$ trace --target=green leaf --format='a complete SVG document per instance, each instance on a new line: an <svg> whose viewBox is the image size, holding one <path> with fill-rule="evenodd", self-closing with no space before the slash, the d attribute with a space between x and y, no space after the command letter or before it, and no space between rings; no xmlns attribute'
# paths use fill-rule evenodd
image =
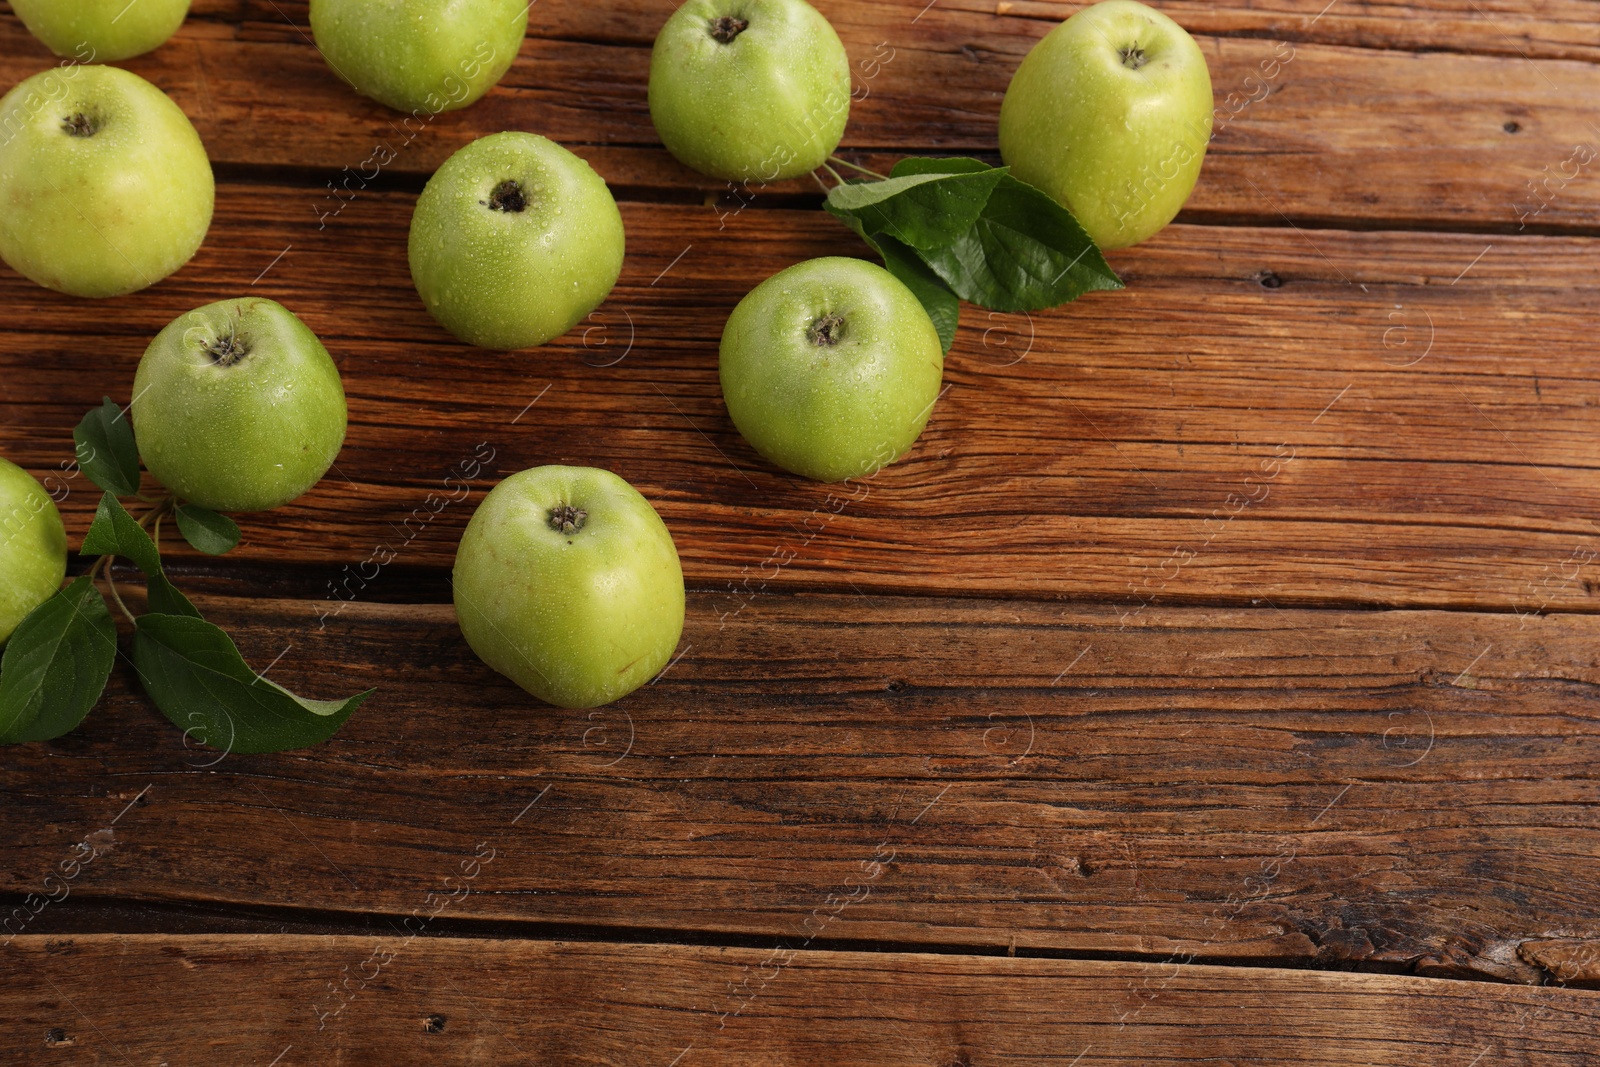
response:
<svg viewBox="0 0 1600 1067"><path fill-rule="evenodd" d="M198 505L186 503L177 506L175 513L177 525L184 538L197 550L208 555L224 555L238 545L241 536L239 528L232 519Z"/></svg>
<svg viewBox="0 0 1600 1067"><path fill-rule="evenodd" d="M997 311L1028 311L1057 306L1090 291L1122 288L1121 282L1082 227L1067 210L1044 193L1014 177L1007 171L967 157L915 158L899 160L886 181L848 184L830 191L826 205L884 257L885 266L917 294L934 321L947 350L953 338L960 298Z"/></svg>
<svg viewBox="0 0 1600 1067"><path fill-rule="evenodd" d="M838 185L827 194L826 209L841 218L858 220L864 234L887 233L906 245L920 249L939 249L960 238L975 223L994 190L1006 173L1005 169L984 167L981 171L961 173L921 173L879 181Z"/></svg>
<svg viewBox="0 0 1600 1067"><path fill-rule="evenodd" d="M164 574L157 546L150 536L110 493L105 493L80 551L85 555L115 555L133 562L146 576L149 609L153 612L170 615L183 615L198 619L202 616L185 595L175 588Z"/></svg>
<svg viewBox="0 0 1600 1067"><path fill-rule="evenodd" d="M371 690L340 701L317 701L300 698L254 672L245 662L231 638L219 628L198 618L150 613L138 619L132 655L145 690L168 719L206 745L229 752L274 752L306 747L329 739L370 695Z"/></svg>
<svg viewBox="0 0 1600 1067"><path fill-rule="evenodd" d="M93 556L113 555L122 557L135 564L148 576L161 574L161 563L157 547L149 535L117 500L109 490L103 495L90 528L84 539L80 553Z"/></svg>
<svg viewBox="0 0 1600 1067"><path fill-rule="evenodd" d="M147 598L149 612L161 614L185 616L197 619L202 618L201 614L188 598L172 584L161 571L153 575L147 575Z"/></svg>
<svg viewBox="0 0 1600 1067"><path fill-rule="evenodd" d="M27 616L12 635L0 660L0 743L48 740L62 735L78 726L102 695L115 660L117 645L115 625L103 598L87 575L61 590Z"/></svg>
<svg viewBox="0 0 1600 1067"><path fill-rule="evenodd" d="M91 410L73 430L79 469L96 485L107 491L120 496L137 494L140 482L140 461L131 424L120 407L107 396L100 407Z"/></svg>
<svg viewBox="0 0 1600 1067"><path fill-rule="evenodd" d="M944 282L919 257L916 252L886 234L879 234L876 240L868 240L883 258L886 269L910 289L927 311L938 333L943 351L948 353L953 343L959 321L960 301Z"/></svg>
<svg viewBox="0 0 1600 1067"><path fill-rule="evenodd" d="M940 278L912 250L888 234L868 235L860 219L852 215L839 215L841 219L883 258L886 269L909 288L926 310L938 333L943 351L947 354L951 348L959 321L959 301Z"/></svg>
<svg viewBox="0 0 1600 1067"><path fill-rule="evenodd" d="M1001 169L976 159L966 157L928 158L924 157L908 157L896 162L890 173L891 178L895 178L923 174L951 174L974 173Z"/></svg>
<svg viewBox="0 0 1600 1067"><path fill-rule="evenodd" d="M960 298L999 311L1031 311L1057 306L1090 291L1122 288L1122 284L1091 239L1069 212L1041 191L1007 174L996 186L976 223L961 237L938 251L918 250L925 262Z"/></svg>

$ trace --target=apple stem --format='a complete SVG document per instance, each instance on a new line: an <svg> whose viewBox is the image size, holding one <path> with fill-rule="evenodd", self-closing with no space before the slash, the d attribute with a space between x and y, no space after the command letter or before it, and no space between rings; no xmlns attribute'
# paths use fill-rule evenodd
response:
<svg viewBox="0 0 1600 1067"><path fill-rule="evenodd" d="M170 495L150 501L155 507L140 518L138 524L141 528L150 529L152 524L158 527L163 516L174 509L175 499Z"/></svg>
<svg viewBox="0 0 1600 1067"><path fill-rule="evenodd" d="M876 179L881 180L888 180L888 176L879 173L853 163L837 155L831 155L829 159L834 162Z"/></svg>

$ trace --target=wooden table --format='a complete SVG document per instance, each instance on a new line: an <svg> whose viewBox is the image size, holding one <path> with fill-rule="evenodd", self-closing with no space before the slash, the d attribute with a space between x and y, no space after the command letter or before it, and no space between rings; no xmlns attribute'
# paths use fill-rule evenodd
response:
<svg viewBox="0 0 1600 1067"><path fill-rule="evenodd" d="M731 428L716 383L716 342L727 313L755 281L807 256L868 253L798 181L741 204L661 150L644 103L649 44L671 5L660 0L538 1L520 61L484 102L412 128L341 86L310 47L304 1L200 0L176 40L127 66L165 88L196 122L219 175L216 220L203 250L175 277L136 296L97 304L60 298L0 271L0 452L43 475L71 456L71 426L106 393L125 400L144 344L181 311L246 292L283 300L324 339L346 376L352 428L334 472L294 506L246 520L244 546L220 562L174 552L174 570L259 667L310 696L380 689L329 744L296 753L225 757L186 745L118 670L105 703L77 733L0 755L0 887L13 910L86 841L95 858L0 951L0 1046L5 1064L922 1064L1548 1065L1600 1063L1600 437L1600 162L1574 167L1575 146L1600 146L1600 55L1593 2L1503 0L1166 2L1211 63L1219 128L1189 209L1156 240L1110 257L1129 285L1032 318L967 309L938 408L913 455L846 495L774 471ZM680 657L659 682L604 710L572 713L537 704L475 660L455 629L446 572L475 501L504 474L551 461L607 466L642 489L675 534L692 593ZM470 138L511 127L547 133L589 159L618 193L630 242L621 284L588 324L543 349L503 355L452 344L415 298L402 251L412 205L428 173ZM999 99L1022 54L1075 5L1012 0L818 0L848 45L860 90L843 151L877 170L905 154L995 155ZM10 85L52 61L0 5L0 82ZM80 478L63 505L76 544L97 494ZM464 498L445 479L484 452L494 457Z"/></svg>

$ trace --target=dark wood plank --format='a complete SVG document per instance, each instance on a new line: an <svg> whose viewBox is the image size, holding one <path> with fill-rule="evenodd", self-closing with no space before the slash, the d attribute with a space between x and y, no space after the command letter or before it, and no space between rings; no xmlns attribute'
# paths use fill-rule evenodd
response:
<svg viewBox="0 0 1600 1067"><path fill-rule="evenodd" d="M1153 0L1152 5L1170 15L1193 33L1221 37L1279 37L1360 48L1407 51L1433 50L1536 58L1597 59L1600 55L1592 30L1592 13L1585 0L1545 0L1534 13L1512 0L1417 0L1407 3L1281 0L1268 7L1237 0ZM866 4L828 3L820 4L838 25L865 30L876 25L911 24L936 34L999 35L1018 33L1013 19L1034 19L1053 26L1083 5L1045 0L940 0L931 6L920 0L875 0ZM657 0L621 0L601 7L557 3L532 9L530 32L536 36L594 41L610 45L649 46L666 15ZM196 0L190 18L237 25L255 23L279 29L288 21L303 27L308 25L306 0Z"/></svg>
<svg viewBox="0 0 1600 1067"><path fill-rule="evenodd" d="M1221 36L1270 37L1360 48L1488 54L1530 59L1600 59L1600 47L1592 31L1594 13L1582 0L1547 0L1532 10L1514 0L1411 0L1401 3L1312 0L1276 0L1271 6L1203 0L1154 0L1154 5L1194 33ZM940 0L938 7L1037 19L1052 25L1076 9L1076 5L1048 0Z"/></svg>
<svg viewBox="0 0 1600 1067"><path fill-rule="evenodd" d="M1438 7L1466 6L1454 0L1401 17L1392 9L1343 4L1316 20L1306 0L1287 9L1199 19L1195 29L1237 33L1246 21L1262 36L1201 37L1220 110L1218 135L1190 206L1192 216L1281 222L1280 216L1350 223L1515 229L1521 224L1594 230L1600 217L1600 183L1591 179L1600 136L1589 101L1600 95L1600 65L1565 59L1528 60L1513 50L1520 39L1532 48L1535 25L1562 36L1553 54L1595 57L1588 12L1568 0L1552 18L1470 9L1440 21ZM594 165L613 183L725 193L725 185L681 168L660 148L645 105L649 44L668 8L655 3L534 5L532 34L501 87L470 109L401 127L398 114L354 95L327 69L309 41L304 6L258 3L233 12L228 23L193 18L171 44L126 64L168 90L194 119L215 161L240 167L307 167L334 183L361 184L380 143L391 173L425 174L469 139L503 129L532 129L569 144L591 146ZM1016 64L1052 21L942 5L921 16L921 0L824 4L855 60L859 95L844 145L878 166L909 152L994 153L999 102ZM1379 51L1318 43L1316 28L1349 17L1358 39L1375 23L1427 26L1411 45L1428 49L1469 22L1477 26L1476 40L1504 55ZM49 56L12 18L0 19L0 83L11 84L44 66ZM1553 175L1548 191L1535 200L1526 183ZM1578 144L1590 145L1587 164L1571 158ZM811 182L791 182L783 188L808 192ZM1181 18L1196 14L1192 4L1173 9Z"/></svg>
<svg viewBox="0 0 1600 1067"><path fill-rule="evenodd" d="M412 289L403 253L411 195L363 194L318 230L316 196L296 187L224 183L211 237L195 261L166 284L111 304L76 303L0 273L9 332L0 336L0 453L43 474L71 455L71 427L104 393L126 399L146 340L180 312L228 294L257 293L283 300L325 339L344 369L354 424L334 473L295 506L247 520L246 559L358 565L386 545L407 566L446 567L473 505L444 481L478 456L493 454L475 487L540 462L584 463L616 469L655 502L673 531L692 583L729 588L812 588L1088 596L1134 607L1153 599L1318 604L1362 602L1507 611L1594 610L1597 581L1600 443L1593 432L1600 376L1587 354L1600 295L1600 272L1587 239L1181 227L1115 258L1130 287L1032 317L971 310L945 374L949 388L913 455L868 482L836 490L788 476L763 463L734 431L720 399L715 350L725 317L754 280L811 255L866 253L866 248L823 211L750 209L721 221L711 207L624 204L630 251L620 287L588 323L545 349L507 355L461 347L431 322ZM96 496L83 480L59 483L74 536L85 528Z"/></svg>
<svg viewBox="0 0 1600 1067"><path fill-rule="evenodd" d="M1600 835L1594 805L1600 750L1600 618L1459 613L1156 609L1124 618L1113 607L1006 601L787 596L738 601L693 595L680 658L661 680L611 708L577 713L540 705L475 661L447 608L355 602L331 616L317 603L200 596L201 608L238 632L246 654L288 686L319 697L377 684L381 692L328 744L303 752L251 757L186 748L181 734L131 691L125 668L106 702L80 730L55 742L9 749L1 772L0 887L24 913L20 933L83 900L148 901L403 916L484 843L498 857L450 908L451 919L1008 947L1193 959L1372 965L1527 982L1560 973L1548 942L1562 939L1565 960L1600 947ZM102 851L36 920L21 895L62 892L46 880L83 840Z"/></svg>
<svg viewBox="0 0 1600 1067"><path fill-rule="evenodd" d="M441 1065L495 1063L702 1065L1048 1065L1249 1064L1397 1067L1489 1061L1537 1067L1574 1067L1592 1062L1600 994L1575 990L1522 989L1398 976L1009 958L483 940L276 936L90 936L69 939L21 938L0 952L0 1006L9 1022L0 1044L30 1064L323 1064Z"/></svg>
<svg viewBox="0 0 1600 1067"><path fill-rule="evenodd" d="M336 83L304 37L304 2L203 0L175 43L129 65L162 85L193 115L223 173L217 229L194 265L150 293L95 306L53 297L0 270L0 452L45 474L70 453L70 425L105 391L124 398L147 337L189 306L250 290L285 300L331 344L352 392L352 438L335 474L294 508L250 520L239 557L211 565L175 552L201 602L275 678L317 696L378 684L382 692L332 743L307 752L247 757L195 750L135 692L126 664L86 728L55 742L9 749L0 769L0 1059L22 1062L371 1063L733 1063L1588 1063L1600 994L1420 978L1197 966L1193 961L1369 968L1522 983L1600 984L1600 835L1596 799L1597 376L1588 359L1600 284L1591 238L1600 231L1600 190L1588 163L1538 210L1529 187L1600 142L1592 4L1555 0L1530 14L1507 0L1162 4L1200 37L1225 120L1185 224L1116 260L1131 286L1041 317L969 315L935 422L912 460L846 492L798 482L761 464L729 426L715 383L715 337L749 281L809 255L862 252L799 182L763 192L748 210L660 150L643 103L649 41L667 8L654 2L534 5L531 37L506 83L478 107L407 130ZM616 468L655 500L677 536L694 592L680 660L651 688L593 714L538 706L470 656L445 605L444 569L478 492L509 471L556 460ZM616 295L583 330L540 352L490 355L451 344L416 305L402 257L411 191L456 146L499 128L536 128L580 149L627 199L630 263ZM909 152L993 153L999 97L1023 52L1074 6L1022 0L822 0L859 65L849 153L878 168ZM124 911L207 928L361 929L773 942L762 949L361 937L71 936ZM51 62L0 3L0 85ZM1127 955L1139 963L816 950L851 946ZM76 540L95 493L68 473L56 481ZM487 470L459 497L445 479L488 449ZM352 177L380 141L397 154L376 181ZM391 950L380 974L339 985Z"/></svg>

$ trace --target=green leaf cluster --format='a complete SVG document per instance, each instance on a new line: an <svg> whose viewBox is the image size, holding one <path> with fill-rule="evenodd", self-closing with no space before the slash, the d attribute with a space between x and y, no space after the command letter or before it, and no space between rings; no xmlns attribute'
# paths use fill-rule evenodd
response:
<svg viewBox="0 0 1600 1067"><path fill-rule="evenodd" d="M1052 308L1091 291L1118 289L1123 285L1094 243L1068 211L1043 192L1011 175L1008 169L965 158L900 160L886 180L844 183L830 190L825 206L878 252L888 270L911 289L928 311L946 352L951 347L959 320L960 299L996 311L1015 312Z"/></svg>
<svg viewBox="0 0 1600 1067"><path fill-rule="evenodd" d="M135 618L131 662L146 693L167 718L201 743L228 752L272 752L305 747L329 739L372 692L336 701L309 700L297 696L251 669L227 634L207 620L165 574L156 540L146 528L170 511L182 536L200 552L220 556L238 545L241 531L231 519L193 504L161 499L141 522L117 498L139 494L140 464L133 432L121 408L108 398L75 429L78 465L83 474L105 491L81 548L82 555L100 558L91 571L54 595L19 624L0 658L0 743L49 740L76 728L101 697L118 653L116 626L93 575L116 556L134 564L146 577L148 613Z"/></svg>

